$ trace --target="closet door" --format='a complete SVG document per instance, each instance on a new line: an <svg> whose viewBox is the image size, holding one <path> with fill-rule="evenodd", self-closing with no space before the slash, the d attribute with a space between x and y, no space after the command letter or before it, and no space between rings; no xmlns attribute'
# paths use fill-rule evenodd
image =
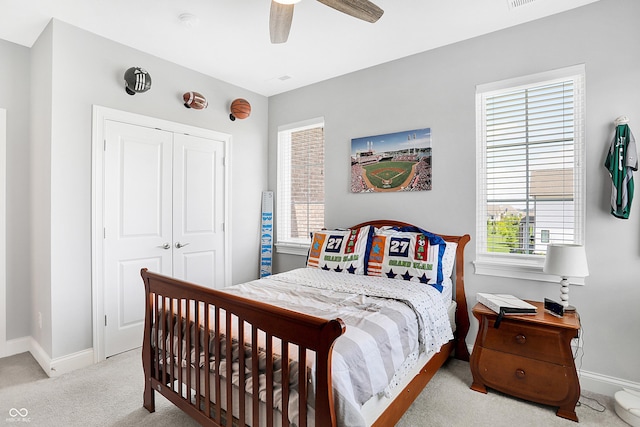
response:
<svg viewBox="0 0 640 427"><path fill-rule="evenodd" d="M144 317L144 288L140 273L141 268L145 267L155 272L172 275L172 204L172 133L144 127L107 120L105 132L104 173L104 282L105 328L105 357L141 346Z"/></svg>
<svg viewBox="0 0 640 427"><path fill-rule="evenodd" d="M104 265L105 357L141 346L144 317L144 286L139 272L143 268L212 288L224 287L224 142L114 121L105 121L104 167Z"/></svg>
<svg viewBox="0 0 640 427"><path fill-rule="evenodd" d="M215 288L224 287L224 142L207 139L181 134L174 134L173 165L173 276L204 286Z"/></svg>

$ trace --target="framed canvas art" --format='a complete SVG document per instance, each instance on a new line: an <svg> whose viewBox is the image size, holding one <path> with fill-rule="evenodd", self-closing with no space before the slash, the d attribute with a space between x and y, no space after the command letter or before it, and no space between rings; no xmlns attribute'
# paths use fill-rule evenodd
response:
<svg viewBox="0 0 640 427"><path fill-rule="evenodd" d="M355 193L413 191L432 190L432 152L431 129L426 128L381 135L351 139L351 191Z"/></svg>

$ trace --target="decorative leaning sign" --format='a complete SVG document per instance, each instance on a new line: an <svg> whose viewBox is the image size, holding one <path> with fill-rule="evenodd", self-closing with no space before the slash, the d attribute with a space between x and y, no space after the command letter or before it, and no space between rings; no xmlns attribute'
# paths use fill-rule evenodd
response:
<svg viewBox="0 0 640 427"><path fill-rule="evenodd" d="M432 190L432 152L431 129L425 128L388 134L351 139L351 191L355 193L382 192L415 191Z"/></svg>
<svg viewBox="0 0 640 427"><path fill-rule="evenodd" d="M272 262L273 240L273 191L263 191L262 196L261 230L260 278L272 275Z"/></svg>

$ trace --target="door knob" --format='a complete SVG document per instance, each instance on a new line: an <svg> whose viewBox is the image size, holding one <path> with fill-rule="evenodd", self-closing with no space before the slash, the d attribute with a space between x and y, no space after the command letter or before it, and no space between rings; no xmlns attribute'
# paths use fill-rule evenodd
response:
<svg viewBox="0 0 640 427"><path fill-rule="evenodd" d="M185 246L189 245L189 243L182 244L179 242L178 241L175 245L177 249L178 248L179 249Z"/></svg>
<svg viewBox="0 0 640 427"><path fill-rule="evenodd" d="M170 244L168 243L166 243L160 246L157 247L162 248L166 250L171 248Z"/></svg>

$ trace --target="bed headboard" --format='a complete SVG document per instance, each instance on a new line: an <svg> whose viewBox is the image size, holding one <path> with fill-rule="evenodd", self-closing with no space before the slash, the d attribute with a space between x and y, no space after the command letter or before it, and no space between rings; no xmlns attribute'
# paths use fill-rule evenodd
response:
<svg viewBox="0 0 640 427"><path fill-rule="evenodd" d="M470 326L468 308L464 284L464 269L465 265L464 258L464 248L471 238L469 234L458 236L435 233L442 237L445 241L457 243L455 263L454 298L457 304L456 319L456 357L462 360L469 360L469 355L465 340ZM400 221L392 220L372 220L355 225L350 228L356 228L369 225L376 227L390 226L397 227L416 227L415 225Z"/></svg>

